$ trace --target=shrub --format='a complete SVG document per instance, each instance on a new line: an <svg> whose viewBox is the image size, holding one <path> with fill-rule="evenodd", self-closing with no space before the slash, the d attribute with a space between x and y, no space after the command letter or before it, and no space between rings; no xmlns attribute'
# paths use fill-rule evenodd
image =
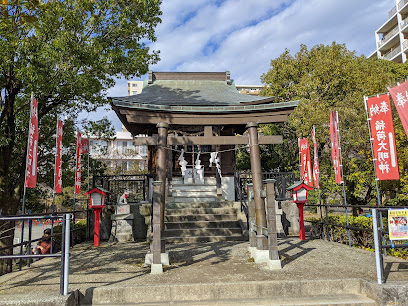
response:
<svg viewBox="0 0 408 306"><path fill-rule="evenodd" d="M372 231L358 230L350 230L350 238L352 246L369 250L374 252L374 240ZM328 225L328 229L329 231L330 241L336 242L344 244L348 244L348 236L347 229L342 227ZM357 217L349 216L349 226L357 228L368 229L372 229L372 217L359 216ZM321 237L322 229L324 229L325 237L327 237L327 233L326 226L320 224L320 218L306 218L306 221L310 221L312 225L311 230L312 236ZM328 223L346 226L347 224L347 220L345 215L328 215ZM387 254L404 259L408 259L408 249L399 248L397 249L387 249ZM388 225L387 218L383 218L383 228L386 233L388 230ZM390 244L387 233L385 236L385 243ZM406 241L399 241L398 244L402 244ZM323 222L326 223L326 218L323 218Z"/></svg>

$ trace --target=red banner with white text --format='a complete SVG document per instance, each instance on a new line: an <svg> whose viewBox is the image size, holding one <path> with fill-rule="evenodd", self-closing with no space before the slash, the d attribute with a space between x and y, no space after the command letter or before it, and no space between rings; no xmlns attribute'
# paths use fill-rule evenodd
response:
<svg viewBox="0 0 408 306"><path fill-rule="evenodd" d="M377 97L372 97L367 99L367 109L370 120L370 127L371 127L373 147L375 162L377 177L380 180L399 180L399 174L395 141L393 124L391 112L390 102L388 94L385 94Z"/></svg>
<svg viewBox="0 0 408 306"><path fill-rule="evenodd" d="M318 145L316 140L315 127L316 126L313 126L312 133L312 137L314 152L313 174L313 177L315 188L320 188L320 172L319 168L318 151Z"/></svg>
<svg viewBox="0 0 408 306"><path fill-rule="evenodd" d="M55 165L54 184L54 189L55 193L61 193L62 191L62 143L63 125L61 120L58 120L57 128L56 153Z"/></svg>
<svg viewBox="0 0 408 306"><path fill-rule="evenodd" d="M312 186L312 176L311 165L310 152L308 138L302 138L304 139L299 139L300 159L301 167L301 180L307 185Z"/></svg>
<svg viewBox="0 0 408 306"><path fill-rule="evenodd" d="M338 124L337 112L331 111L330 116L330 123L331 145L332 159L335 175L335 181L337 184L341 184L342 182L341 168L340 161L339 133Z"/></svg>
<svg viewBox="0 0 408 306"><path fill-rule="evenodd" d="M392 88L389 88L389 91L393 100L403 126L406 133L408 136L408 85L408 81L405 82Z"/></svg>
<svg viewBox="0 0 408 306"><path fill-rule="evenodd" d="M27 154L26 163L26 171L25 184L26 188L35 188L37 179L37 167L38 145L39 134L38 129L38 105L36 99L33 97L31 102L30 111L29 131L28 140Z"/></svg>
<svg viewBox="0 0 408 306"><path fill-rule="evenodd" d="M88 154L89 152L89 142L88 138L82 138L81 141L81 154Z"/></svg>
<svg viewBox="0 0 408 306"><path fill-rule="evenodd" d="M80 193L81 187L81 134L78 130L77 134L76 155L76 162L75 181L75 193Z"/></svg>

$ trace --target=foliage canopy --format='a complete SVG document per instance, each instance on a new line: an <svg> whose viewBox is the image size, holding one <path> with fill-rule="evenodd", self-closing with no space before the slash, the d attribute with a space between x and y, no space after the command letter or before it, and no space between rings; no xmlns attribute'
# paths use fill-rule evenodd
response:
<svg viewBox="0 0 408 306"><path fill-rule="evenodd" d="M334 182L334 177L331 163L329 119L330 110L338 111L339 115L344 174L348 202L352 204L366 204L375 198L373 172L372 156L363 97L388 92L387 87L393 86L396 82L404 80L408 74L408 64L401 64L379 59L369 59L363 56L356 56L355 52L348 50L344 44L333 43L329 45L317 45L309 49L303 44L295 55L291 55L289 49L271 62L271 69L260 78L265 85L261 95L275 96L281 101L299 100L299 105L291 115L288 124L273 127L266 125L261 129L265 134L284 133L287 137L283 145L276 146L270 154L269 160L274 162L268 164L268 170L282 168L281 160L289 157L293 160L283 162L284 170L297 170L298 151L296 138L309 137L311 146L311 131L314 124L316 128L323 196L327 197L340 189ZM398 194L396 202L406 202L408 198L408 189L405 184L408 179L408 164L407 137L402 128L395 107L393 113L401 180L381 182L380 186L382 195L386 195L388 200L394 193Z"/></svg>

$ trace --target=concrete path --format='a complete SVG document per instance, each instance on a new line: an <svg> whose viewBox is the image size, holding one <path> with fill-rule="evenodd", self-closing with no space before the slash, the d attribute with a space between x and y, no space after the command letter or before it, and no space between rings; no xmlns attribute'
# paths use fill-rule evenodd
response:
<svg viewBox="0 0 408 306"><path fill-rule="evenodd" d="M279 240L279 253L282 259L282 270L269 271L265 265L255 264L249 257L248 242L223 242L168 245L171 263L162 275L150 275L150 267L144 267L144 257L149 247L144 243L112 243L104 242L97 249L90 243L84 243L71 248L69 290L83 296L81 300L85 303L95 302L95 293L101 290L119 288L143 288L158 286L241 283L251 282L298 281L308 281L329 282L335 280L344 280L346 285L349 279L366 281L374 287L376 283L376 274L374 253L367 251L338 244L317 240L300 241L297 237ZM60 259L47 258L39 261L22 271L0 276L0 305L50 305L71 303L75 297L71 296L69 301L59 298ZM387 285L397 287L407 292L408 284L408 261L386 256L385 263Z"/></svg>

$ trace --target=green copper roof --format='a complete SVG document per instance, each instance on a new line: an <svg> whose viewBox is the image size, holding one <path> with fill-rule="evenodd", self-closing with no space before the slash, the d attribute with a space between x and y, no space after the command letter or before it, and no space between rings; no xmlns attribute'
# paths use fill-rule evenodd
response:
<svg viewBox="0 0 408 306"><path fill-rule="evenodd" d="M111 98L112 104L119 107L180 112L224 112L226 111L237 112L256 110L264 110L280 108L289 108L298 106L298 101L294 101L282 103L272 103L275 97L263 97L240 94L237 90L234 84L230 85L224 81L202 80L157 80L152 84L144 87L142 93L138 95Z"/></svg>

